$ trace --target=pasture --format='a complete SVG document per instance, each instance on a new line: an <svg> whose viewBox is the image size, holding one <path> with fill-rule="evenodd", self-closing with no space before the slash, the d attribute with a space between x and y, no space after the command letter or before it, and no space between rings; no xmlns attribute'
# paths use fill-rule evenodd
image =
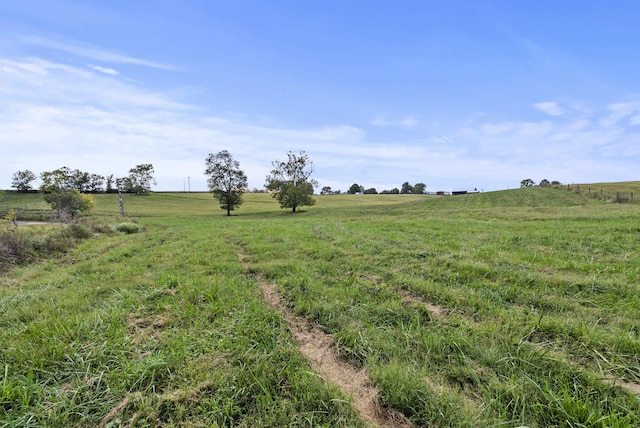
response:
<svg viewBox="0 0 640 428"><path fill-rule="evenodd" d="M447 197L415 195L336 195L316 197L316 205L291 215L266 194L245 194L246 202L228 218L208 193L156 193L143 197L125 195L125 212L145 229L138 234L93 237L60 258L16 267L0 276L0 426L263 426L328 427L403 426L428 427L640 427L640 209L637 205L604 203L563 189L534 188ZM95 219L119 222L117 195L96 195ZM0 202L26 211L42 208L38 194Z"/></svg>

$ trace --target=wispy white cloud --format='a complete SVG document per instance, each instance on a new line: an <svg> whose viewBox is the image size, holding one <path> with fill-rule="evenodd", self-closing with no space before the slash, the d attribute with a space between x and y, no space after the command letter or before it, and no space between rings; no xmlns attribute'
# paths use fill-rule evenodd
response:
<svg viewBox="0 0 640 428"><path fill-rule="evenodd" d="M575 115L565 115L557 117L552 121L515 121L480 124L472 128L464 128L460 134L460 138L477 141L479 157L489 160L501 159L504 161L498 170L507 174L515 174L573 181L598 181L598 176L603 181L627 180L634 179L637 175L637 163L640 159L640 130L635 128L635 112L639 111L637 102L625 102L603 106L599 109L593 109L588 116L585 109ZM518 177L514 176L511 181Z"/></svg>
<svg viewBox="0 0 640 428"><path fill-rule="evenodd" d="M118 75L119 73L117 70L110 68L99 66L93 65L89 65L90 68L96 71L98 71L105 74L112 75Z"/></svg>
<svg viewBox="0 0 640 428"><path fill-rule="evenodd" d="M554 116L561 116L565 114L565 110L559 106L557 102L550 101L552 102L543 102L535 103L533 106L537 109L549 115Z"/></svg>
<svg viewBox="0 0 640 428"><path fill-rule="evenodd" d="M623 119L627 119L631 125L636 125L637 117L640 110L640 102L624 102L611 104L606 107L609 113L606 117L602 118L600 122L602 126L607 127L617 126Z"/></svg>
<svg viewBox="0 0 640 428"><path fill-rule="evenodd" d="M165 70L177 70L178 68L174 66L144 59L129 55L111 51L76 41L48 38L30 35L20 38L23 44L43 47L95 60L113 63L125 64L129 64Z"/></svg>
<svg viewBox="0 0 640 428"><path fill-rule="evenodd" d="M416 126L418 124L418 120L414 116L410 116L397 120L390 120L386 118L382 117L377 117L370 121L371 126L388 127L403 127L407 128Z"/></svg>

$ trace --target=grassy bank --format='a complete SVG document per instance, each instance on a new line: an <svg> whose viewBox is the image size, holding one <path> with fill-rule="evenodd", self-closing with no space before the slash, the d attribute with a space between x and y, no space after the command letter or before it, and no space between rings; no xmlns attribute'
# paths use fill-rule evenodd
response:
<svg viewBox="0 0 640 428"><path fill-rule="evenodd" d="M91 238L61 258L14 269L0 279L0 421L8 426L173 426L362 426L366 425L349 404L350 397L317 375L298 349L282 316L262 299L257 278L276 284L290 309L334 337L339 355L356 367L366 368L383 404L403 413L415 426L640 426L640 327L636 315L640 309L640 255L636 252L640 237L637 206L605 203L559 189L535 188L452 197L388 195L334 195L317 198L317 205L295 215L282 211L267 194L249 194L237 214L228 219L207 193L158 193L145 197L126 195L125 210L146 228L142 233ZM98 218L118 214L116 195L96 195Z"/></svg>

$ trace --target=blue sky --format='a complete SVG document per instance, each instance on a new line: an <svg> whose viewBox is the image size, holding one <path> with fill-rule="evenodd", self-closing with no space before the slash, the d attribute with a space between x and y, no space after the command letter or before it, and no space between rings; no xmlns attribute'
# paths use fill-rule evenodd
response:
<svg viewBox="0 0 640 428"><path fill-rule="evenodd" d="M0 188L9 189L13 172L28 169L38 174L63 166L97 174L123 176L136 164L153 163L159 190L207 190L203 164L207 154L228 149L248 175L250 188L262 188L273 160L286 158L287 152L305 150L315 164L314 177L324 186L345 191L354 183L383 190L423 181L431 191L478 187L486 191L518 187L524 178L558 180L564 183L639 180L640 142L640 1L489 1L372 1L138 0L1 0L0 11Z"/></svg>

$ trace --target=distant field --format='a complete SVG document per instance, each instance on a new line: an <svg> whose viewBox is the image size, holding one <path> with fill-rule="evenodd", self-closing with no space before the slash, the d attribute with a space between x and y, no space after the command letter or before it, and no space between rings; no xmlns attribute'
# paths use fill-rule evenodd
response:
<svg viewBox="0 0 640 428"><path fill-rule="evenodd" d="M609 193L618 191L621 192L632 192L640 194L640 181L630 181L628 182L590 183L584 184L580 184L581 187L591 188L594 191L604 190L604 191Z"/></svg>
<svg viewBox="0 0 640 428"><path fill-rule="evenodd" d="M640 203L640 181L631 181L629 182L595 183L562 185L562 188L569 190L576 191L593 198L604 200L626 203Z"/></svg>
<svg viewBox="0 0 640 428"><path fill-rule="evenodd" d="M317 204L295 215L283 210L266 194L246 194L246 203L229 218L208 193L156 193L143 197L125 195L125 211L145 229L139 234L94 237L59 259L15 268L0 278L0 426L281 426L554 427L640 427L640 230L638 205L603 202L561 189L533 188L448 197L415 195L336 195L316 197ZM39 195L4 194L0 208L43 209ZM96 213L92 215L118 222L117 195L96 195Z"/></svg>

